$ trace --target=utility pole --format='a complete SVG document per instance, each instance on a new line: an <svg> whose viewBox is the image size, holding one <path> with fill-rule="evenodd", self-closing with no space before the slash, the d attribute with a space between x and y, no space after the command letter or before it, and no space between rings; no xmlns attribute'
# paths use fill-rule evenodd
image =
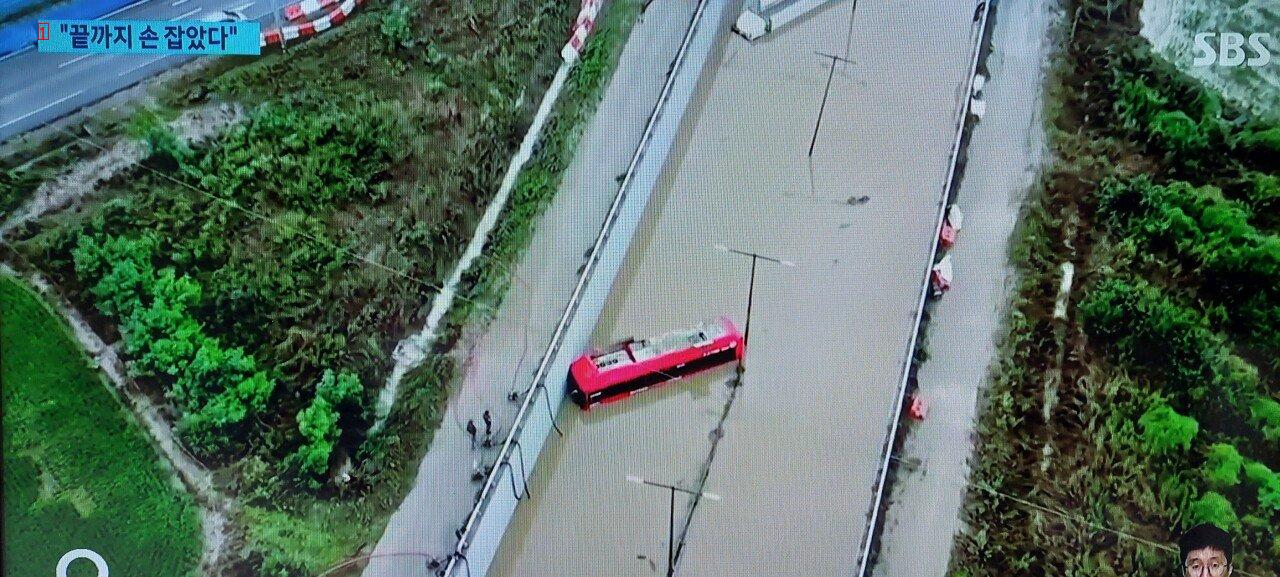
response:
<svg viewBox="0 0 1280 577"><path fill-rule="evenodd" d="M820 56L831 59L829 73L824 90L819 112L814 128L810 146L808 150L808 157L812 158L825 109L834 75L836 61L839 61L852 64L851 60L840 56L819 52L814 52Z"/></svg>
<svg viewBox="0 0 1280 577"><path fill-rule="evenodd" d="M746 317L744 328L742 345L745 349L749 340L753 303L754 283L756 275L757 261L762 260L788 267L796 267L793 262L759 254L730 248L724 245L715 245L716 250L751 258L751 262ZM742 375L745 371L745 354L739 356L737 371L737 384L741 384Z"/></svg>
<svg viewBox="0 0 1280 577"><path fill-rule="evenodd" d="M636 476L627 476L627 481L638 484L668 489L670 495L669 506L668 561L666 577L674 577L674 553L675 549L674 542L674 525L675 499L677 491L692 496L700 496L718 502L721 498L718 494L700 491L695 491L682 488L669 484L652 481Z"/></svg>

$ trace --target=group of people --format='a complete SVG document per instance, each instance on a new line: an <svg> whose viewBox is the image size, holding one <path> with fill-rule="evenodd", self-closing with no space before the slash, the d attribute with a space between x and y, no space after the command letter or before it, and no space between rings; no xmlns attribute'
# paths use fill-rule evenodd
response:
<svg viewBox="0 0 1280 577"><path fill-rule="evenodd" d="M484 435L481 445L486 448L492 447L493 423L491 412L489 410L485 410L482 415L482 419L484 426ZM481 456L477 455L473 460L472 480L477 481L482 480L487 472ZM471 450L474 451L476 447L479 430L474 419L468 419L465 429L470 437Z"/></svg>
<svg viewBox="0 0 1280 577"><path fill-rule="evenodd" d="M486 448L492 446L492 417L490 411L484 410L482 417L485 429L484 438L481 444ZM478 429L474 419L469 419L466 425L466 430L470 437L471 441L471 449L474 450L476 445Z"/></svg>

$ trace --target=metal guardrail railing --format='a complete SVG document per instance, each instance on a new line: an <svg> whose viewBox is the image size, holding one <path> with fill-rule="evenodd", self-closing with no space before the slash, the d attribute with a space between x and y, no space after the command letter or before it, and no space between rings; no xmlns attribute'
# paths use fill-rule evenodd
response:
<svg viewBox="0 0 1280 577"><path fill-rule="evenodd" d="M869 577L871 554L878 537L879 512L882 507L891 458L905 399L905 392L910 375L911 364L914 357L928 291L931 271L938 252L938 233L941 229L946 215L947 203L952 191L959 158L960 149L973 96L973 86L985 36L989 14L994 0L981 4L982 13L977 25L978 34L973 49L964 99L957 115L955 136L950 154L948 174L942 189L931 250L920 291L913 330L903 363L902 376L896 397L894 410L891 414L876 486L876 492L866 526L857 576Z"/></svg>
<svg viewBox="0 0 1280 577"><path fill-rule="evenodd" d="M616 221L637 167L642 159L680 71L691 41L699 27L708 0L700 0L697 9L687 30L654 108L651 113L639 143L589 254L588 259L554 332L551 340L526 391L520 408L495 461L487 476L476 505L464 525L458 544L445 569L445 575L454 575L460 561L466 566L466 574L470 576L470 563L465 557L476 526L484 514L495 490L499 486L504 467L509 475L514 475L511 462L513 447L520 448L519 436L523 429L535 397L541 392L555 428L554 411L545 386L548 369L559 351L566 329L572 322L580 304L583 292L594 273L606 243ZM527 475L522 448L518 457L523 477ZM527 485L525 491L519 498L527 497Z"/></svg>

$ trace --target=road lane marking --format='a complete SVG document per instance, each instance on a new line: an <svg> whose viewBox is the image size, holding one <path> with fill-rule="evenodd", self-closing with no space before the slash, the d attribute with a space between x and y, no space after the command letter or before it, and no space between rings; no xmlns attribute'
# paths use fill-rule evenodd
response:
<svg viewBox="0 0 1280 577"><path fill-rule="evenodd" d="M190 0L177 0L171 4L172 7L176 7L189 1Z"/></svg>
<svg viewBox="0 0 1280 577"><path fill-rule="evenodd" d="M25 53L35 48L37 44L33 43L25 47L0 57L0 62L8 59Z"/></svg>
<svg viewBox="0 0 1280 577"><path fill-rule="evenodd" d="M85 54L61 63L56 67L60 68L64 68L64 67L87 58L95 54Z"/></svg>
<svg viewBox="0 0 1280 577"><path fill-rule="evenodd" d="M199 12L201 8L195 8L183 14L173 18L168 19L171 21L180 20L187 17Z"/></svg>
<svg viewBox="0 0 1280 577"><path fill-rule="evenodd" d="M250 2L234 8L232 9L237 12L242 12L248 8L256 3L256 2Z"/></svg>
<svg viewBox="0 0 1280 577"><path fill-rule="evenodd" d="M0 124L0 128L6 127L38 113L79 95L85 91L83 90L79 90L71 94L25 114L7 122Z"/></svg>
<svg viewBox="0 0 1280 577"><path fill-rule="evenodd" d="M109 13L104 15L98 19L105 19L150 1L151 0L139 0Z"/></svg>
<svg viewBox="0 0 1280 577"><path fill-rule="evenodd" d="M124 76L141 68L143 68L161 60L167 57L169 55L162 55L147 61L128 69L121 72L116 75L118 76Z"/></svg>

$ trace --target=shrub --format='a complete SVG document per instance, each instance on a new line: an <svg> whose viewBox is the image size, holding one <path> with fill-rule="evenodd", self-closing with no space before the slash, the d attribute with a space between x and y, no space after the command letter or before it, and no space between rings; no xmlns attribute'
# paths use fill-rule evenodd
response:
<svg viewBox="0 0 1280 577"><path fill-rule="evenodd" d="M1094 287L1080 304L1082 319L1090 335L1103 338L1126 361L1133 362L1162 374L1169 379L1170 390L1178 396L1187 395L1196 400L1207 398L1212 390L1214 400L1230 408L1243 395L1256 391L1258 380L1256 369L1232 353L1225 339L1210 328L1209 322L1203 313L1174 301L1157 288L1144 280L1108 279Z"/></svg>
<svg viewBox="0 0 1280 577"><path fill-rule="evenodd" d="M173 268L156 269L151 257L158 244L153 236L143 236L136 239L82 235L73 254L77 273L90 285L101 312L118 319L127 353L134 357L129 369L134 375L150 376L167 375L165 395L180 409L179 430L196 448L206 451L227 447L242 436L236 434L249 417L264 412L276 383L258 368L255 359L238 348L225 349L219 340L206 335L202 327L191 315L190 310L199 304L202 292L198 283L185 276L179 276Z"/></svg>
<svg viewBox="0 0 1280 577"><path fill-rule="evenodd" d="M1199 432L1199 424L1194 418L1181 415L1162 402L1156 402L1138 420L1143 429L1143 437L1152 454L1164 454L1189 450L1191 442Z"/></svg>
<svg viewBox="0 0 1280 577"><path fill-rule="evenodd" d="M414 45L414 36L409 7L402 3L397 3L381 15L380 32L391 42L392 46L400 46L408 49Z"/></svg>
<svg viewBox="0 0 1280 577"><path fill-rule="evenodd" d="M1259 396L1249 405L1253 423L1261 429L1266 439L1273 441L1280 440L1280 403L1271 398Z"/></svg>
<svg viewBox="0 0 1280 577"><path fill-rule="evenodd" d="M363 387L357 376L347 373L336 374L331 370L325 370L320 381L316 386L316 396L309 405L297 415L298 428L305 441L290 458L292 464L306 476L310 476L309 483L313 488L318 486L315 479L327 473L333 449L342 432L338 422L342 417L339 408L356 404L355 411L362 414L365 408L363 404L355 402L362 398Z"/></svg>
<svg viewBox="0 0 1280 577"><path fill-rule="evenodd" d="M1280 513L1280 477L1264 464L1257 462L1250 462L1244 465L1245 476L1251 486L1255 487L1258 492L1258 503L1260 508L1272 514Z"/></svg>
<svg viewBox="0 0 1280 577"><path fill-rule="evenodd" d="M1183 111L1162 111L1153 115L1149 121L1147 129L1152 138L1158 141L1163 148L1169 149L1172 153L1180 155L1189 155L1203 152L1209 145L1208 137L1201 131L1198 123Z"/></svg>
<svg viewBox="0 0 1280 577"><path fill-rule="evenodd" d="M1190 505L1185 514L1185 524L1189 526L1201 523L1211 523L1226 530L1239 529L1239 520L1230 502L1223 495L1212 491L1204 494Z"/></svg>
<svg viewBox="0 0 1280 577"><path fill-rule="evenodd" d="M1110 223L1156 250L1169 250L1175 257L1194 266L1207 297L1228 305L1232 322L1259 343L1280 348L1280 338L1272 329L1280 319L1280 237L1260 231L1249 222L1251 211L1242 203L1226 199L1220 190L1211 186L1196 187L1181 181L1156 186L1147 176L1127 180L1107 179L1101 186L1100 211Z"/></svg>
<svg viewBox="0 0 1280 577"><path fill-rule="evenodd" d="M1234 446L1226 443L1217 443L1209 447L1206 467L1204 473L1206 482L1215 489L1224 489L1238 485L1241 481L1240 474L1245 461Z"/></svg>

